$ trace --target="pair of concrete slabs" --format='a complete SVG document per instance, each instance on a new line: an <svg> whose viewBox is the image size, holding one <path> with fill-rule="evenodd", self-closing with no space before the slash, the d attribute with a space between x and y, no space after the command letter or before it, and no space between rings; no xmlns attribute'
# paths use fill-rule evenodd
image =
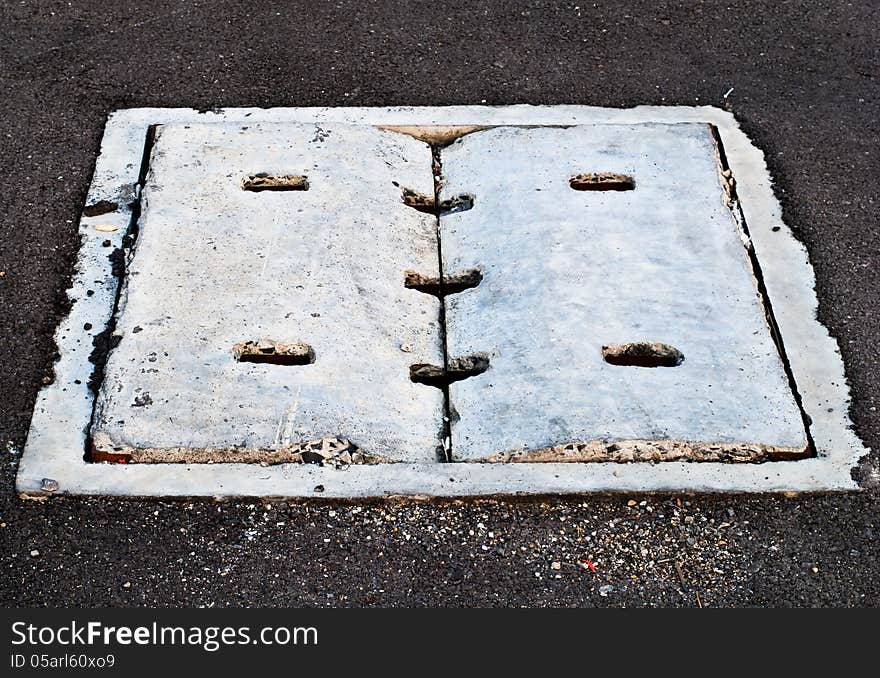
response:
<svg viewBox="0 0 880 678"><path fill-rule="evenodd" d="M296 496L460 495L674 489L761 490L853 489L849 470L865 451L848 426L846 387L836 346L816 320L811 273L803 251L782 224L760 156L728 115L715 109L648 108L619 111L581 107L232 110L213 114L149 109L119 112L110 118L81 227L84 238L70 318L59 329L56 381L41 392L19 476L20 491L153 495Z"/></svg>

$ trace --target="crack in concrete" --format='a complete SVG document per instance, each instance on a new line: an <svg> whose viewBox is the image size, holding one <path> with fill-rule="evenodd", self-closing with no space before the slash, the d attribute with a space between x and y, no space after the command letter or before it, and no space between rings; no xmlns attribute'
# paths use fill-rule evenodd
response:
<svg viewBox="0 0 880 678"><path fill-rule="evenodd" d="M802 418L807 443L805 456L816 457L816 447L811 431L811 419L805 410L790 361L787 355L782 336L774 314L760 263L756 254L742 208L736 190L736 181L729 165L719 130L714 124L708 124L716 155L719 179L723 194L722 200L730 212L733 220L741 235L742 243L769 331L773 342L776 347L794 399Z"/></svg>
<svg viewBox="0 0 880 678"><path fill-rule="evenodd" d="M92 432L97 414L98 400L97 396L104 380L105 371L110 352L120 343L121 337L115 334L117 318L127 283L125 277L128 261L131 256L137 239L141 209L141 196L149 170L152 151L155 141L157 125L148 125L145 136L137 182L132 191L132 200L129 204L130 214L128 226L122 240L122 248L111 254L113 265L113 275L118 278L112 309L104 330L93 337L94 348L88 359L94 365L88 383L95 396L92 401L89 424L86 430L83 458L87 462L96 461L92 456L94 447Z"/></svg>

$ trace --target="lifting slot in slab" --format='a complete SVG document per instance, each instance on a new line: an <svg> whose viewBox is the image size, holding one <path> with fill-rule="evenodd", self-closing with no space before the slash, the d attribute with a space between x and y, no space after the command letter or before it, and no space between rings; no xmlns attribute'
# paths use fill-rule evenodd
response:
<svg viewBox="0 0 880 678"><path fill-rule="evenodd" d="M488 355L481 353L477 353L449 360L447 367L421 363L410 365L410 381L440 388L444 388L451 383L481 374L489 368L490 362Z"/></svg>
<svg viewBox="0 0 880 678"><path fill-rule="evenodd" d="M602 354L607 363L618 366L655 367L674 367L680 365L684 359L684 355L676 348L667 344L652 342L633 342L620 344L610 344L602 347Z"/></svg>
<svg viewBox="0 0 880 678"><path fill-rule="evenodd" d="M600 173L583 173L572 176L569 180L569 184L572 189L582 191L623 191L634 190L635 186L635 182L633 177L628 175L608 172Z"/></svg>
<svg viewBox="0 0 880 678"><path fill-rule="evenodd" d="M314 363L315 355L311 346L303 343L282 343L267 339L262 339L255 341L251 340L237 343L233 346L233 356L236 361L280 365L305 365Z"/></svg>
<svg viewBox="0 0 880 678"><path fill-rule="evenodd" d="M433 215L436 215L436 202L435 197L415 192L410 189L404 188L402 191L402 200L404 204L420 212ZM440 201L439 206L440 215L446 215L469 210L474 206L474 196L470 194L460 194Z"/></svg>
<svg viewBox="0 0 880 678"><path fill-rule="evenodd" d="M418 291L440 297L461 292L478 286L483 279L483 275L479 269L474 268L465 270L449 275L445 275L441 278L436 276L426 276L411 270L404 271L404 286L409 289L414 289Z"/></svg>
<svg viewBox="0 0 880 678"><path fill-rule="evenodd" d="M309 189L308 177L304 175L271 175L267 173L258 173L249 175L242 180L242 186L243 190L252 192L273 191L305 191Z"/></svg>

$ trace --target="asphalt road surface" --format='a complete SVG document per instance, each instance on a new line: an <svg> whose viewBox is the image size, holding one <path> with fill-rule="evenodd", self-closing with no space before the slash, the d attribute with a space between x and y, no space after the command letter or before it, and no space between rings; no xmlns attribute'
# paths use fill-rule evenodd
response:
<svg viewBox="0 0 880 678"><path fill-rule="evenodd" d="M728 107L767 156L787 222L806 244L816 271L821 318L840 343L853 393L852 416L860 436L874 451L880 449L878 305L880 282L877 184L880 110L877 0L861 2L647 2L379 2L359 1L266 3L105 0L75 3L9 0L0 7L0 169L0 455L0 602L6 606L539 605L573 606L880 605L880 501L874 453L858 472L866 491L838 496L640 496L428 504L289 504L129 501L95 499L19 500L12 485L37 390L53 359L53 329L61 315L78 244L77 225L108 111L137 105L190 107L570 103L625 107L641 104L707 104Z"/></svg>

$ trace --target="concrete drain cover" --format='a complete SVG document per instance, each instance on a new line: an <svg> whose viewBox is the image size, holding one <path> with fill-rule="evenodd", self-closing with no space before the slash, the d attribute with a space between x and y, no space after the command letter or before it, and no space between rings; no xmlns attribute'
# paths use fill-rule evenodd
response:
<svg viewBox="0 0 880 678"><path fill-rule="evenodd" d="M109 355L92 425L93 457L131 462L293 462L327 453L372 463L397 461L436 462L443 411L443 392L411 382L408 370L413 362L443 364L438 298L404 287L404 271L413 268L438 277L436 219L403 205L399 184L434 195L431 148L411 137L366 126L295 124L159 125L152 146L150 167L142 192L138 233L127 274L114 334L122 339ZM304 345L302 364L290 364L274 349L279 343ZM253 190L254 174L264 189L278 176L301 176L305 179L291 191L289 182L270 190Z"/></svg>
<svg viewBox="0 0 880 678"><path fill-rule="evenodd" d="M190 110L134 109L111 115L81 225L83 243L71 295L73 310L59 328L55 381L40 392L17 482L24 495L299 496L463 495L657 490L798 491L857 489L850 472L866 450L850 429L847 386L836 345L816 319L813 280L805 252L782 223L762 158L727 113L711 108L646 107L627 110L517 106L379 109L237 109L201 114Z"/></svg>

